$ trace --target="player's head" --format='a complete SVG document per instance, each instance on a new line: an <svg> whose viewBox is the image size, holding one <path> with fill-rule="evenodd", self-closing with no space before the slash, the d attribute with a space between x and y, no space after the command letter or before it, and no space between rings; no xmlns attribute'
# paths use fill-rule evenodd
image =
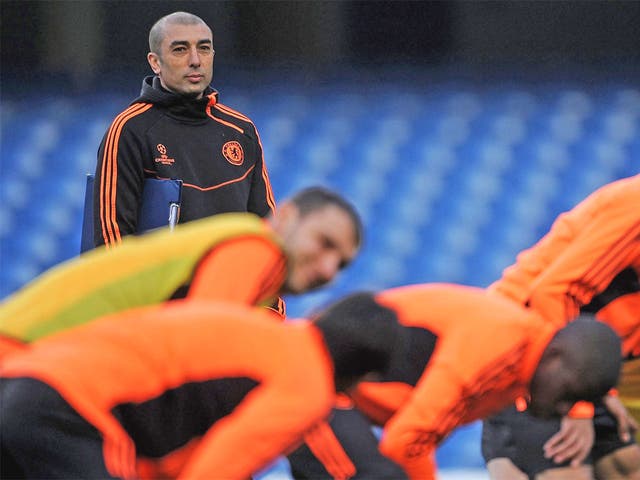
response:
<svg viewBox="0 0 640 480"><path fill-rule="evenodd" d="M530 386L531 400L530 410L535 415L545 417L565 415L576 401L582 400L593 401L599 399L618 383L621 365L621 342L616 333L608 326L592 317L583 315L557 332L546 348L535 372Z"/></svg>
<svg viewBox="0 0 640 480"><path fill-rule="evenodd" d="M377 303L373 294L366 292L360 292L349 295L326 308L314 319L314 323L321 331L334 364L334 374L337 391L346 391L354 386L359 381L369 374L383 374L388 370L393 354L402 354L404 329L398 322L397 317L394 311Z"/></svg>
<svg viewBox="0 0 640 480"><path fill-rule="evenodd" d="M212 31L201 18L186 12L174 12L158 20L151 29L149 35L149 45L150 51L147 56L148 61L154 73L159 76L162 86L166 89L178 94L196 98L200 98L212 79L214 53Z"/></svg>
<svg viewBox="0 0 640 480"><path fill-rule="evenodd" d="M323 187L309 187L298 192L290 198L280 203L275 213L270 220L272 227L281 238L288 257L288 273L282 293L302 293L326 284L351 262L357 254L362 243L363 229L360 217L354 207L339 194Z"/></svg>

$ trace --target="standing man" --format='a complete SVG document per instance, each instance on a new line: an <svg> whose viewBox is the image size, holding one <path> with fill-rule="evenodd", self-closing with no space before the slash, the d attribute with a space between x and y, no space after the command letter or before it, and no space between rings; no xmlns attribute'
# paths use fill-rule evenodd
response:
<svg viewBox="0 0 640 480"><path fill-rule="evenodd" d="M180 220L186 222L218 213L233 212L251 212L263 217L276 208L263 156L261 142L255 126L249 118L220 103L217 92L211 88L214 54L212 31L201 18L187 12L175 12L158 20L150 30L148 61L155 75L144 78L140 96L112 122L99 147L94 190L94 244L117 245L124 235L135 233L144 178L182 179L183 187Z"/></svg>
<svg viewBox="0 0 640 480"><path fill-rule="evenodd" d="M595 191L571 210L560 215L553 224L549 232L532 247L520 253L517 259L489 289L494 295L505 297L540 313L550 323L561 326L572 320L582 312L592 313L615 330L622 339L625 361L619 389L637 402L640 382L637 374L640 352L640 174L612 182ZM482 445L483 453L492 480L510 480L535 477L540 474L566 479L591 478L591 468L580 464L590 453L596 478L603 479L640 479L640 448L631 435L638 426L615 396L608 396L604 405L596 404L595 415L567 417L550 421L540 421L512 407L484 421Z"/></svg>

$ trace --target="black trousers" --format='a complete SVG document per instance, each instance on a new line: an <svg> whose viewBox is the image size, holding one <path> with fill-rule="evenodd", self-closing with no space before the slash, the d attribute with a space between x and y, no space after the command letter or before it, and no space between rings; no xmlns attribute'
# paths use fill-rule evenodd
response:
<svg viewBox="0 0 640 480"><path fill-rule="evenodd" d="M390 479L397 480L407 479L407 475L401 467L381 454L378 449L378 439L372 431L372 426L368 419L356 408L349 409L334 409L329 425L335 437L339 442L339 446L349 459L355 470L354 475L349 478L355 480L369 479L374 480ZM331 467L326 460L317 458L306 443L288 456L291 467L292 475L297 479L329 480L334 478L327 469ZM328 453L334 465L339 456ZM332 448L327 446L322 450L326 452Z"/></svg>
<svg viewBox="0 0 640 480"><path fill-rule="evenodd" d="M77 413L53 388L42 382L29 378L8 379L4 378L0 380L0 478L4 479L112 479L104 463L102 449L102 439L100 433Z"/></svg>
<svg viewBox="0 0 640 480"><path fill-rule="evenodd" d="M543 446L545 442L560 430L560 419L543 419L535 418L526 411L520 413L514 406L510 406L497 414L484 420L482 432L482 453L486 463L495 458L508 458L521 470L531 478L544 470L568 466L569 462L557 464L551 459L545 459L543 451ZM589 464L597 462L602 457L628 445L635 443L634 438L627 442L621 441L618 435L616 420L602 403L596 403L594 415L595 441L591 452L585 463Z"/></svg>

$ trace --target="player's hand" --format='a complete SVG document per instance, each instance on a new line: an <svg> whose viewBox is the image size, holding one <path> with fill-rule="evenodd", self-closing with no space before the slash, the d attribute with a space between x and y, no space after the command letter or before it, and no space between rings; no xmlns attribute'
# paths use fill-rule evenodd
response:
<svg viewBox="0 0 640 480"><path fill-rule="evenodd" d="M543 446L544 453L546 458L552 458L554 462L559 463L570 461L572 467L577 467L584 461L590 452L594 442L595 434L592 418L572 418L565 416L562 418L560 431L551 437Z"/></svg>
<svg viewBox="0 0 640 480"><path fill-rule="evenodd" d="M618 426L619 437L624 443L630 440L632 435L638 430L638 425L634 418L629 413L622 403L618 396L612 395L606 395L604 398L604 402L605 406L616 419Z"/></svg>

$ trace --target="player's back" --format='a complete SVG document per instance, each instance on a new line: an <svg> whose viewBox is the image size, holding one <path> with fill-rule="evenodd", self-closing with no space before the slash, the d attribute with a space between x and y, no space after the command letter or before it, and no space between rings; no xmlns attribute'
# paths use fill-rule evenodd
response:
<svg viewBox="0 0 640 480"><path fill-rule="evenodd" d="M499 293L523 304L528 301L539 277L580 237L580 242L593 245L600 244L608 246L609 263L615 262L614 251L624 242L631 242L640 235L640 174L607 184L592 193L572 209L559 215L548 232L532 247L521 252L517 257L516 263L506 268L501 278L488 287L490 291ZM567 292L571 285L563 285L563 279L558 275L555 289L560 296ZM582 256L583 264L598 263L589 250L585 249ZM575 310L566 309L564 313L576 315ZM572 279L568 274L564 283ZM563 323L571 319L564 317ZM624 238L620 239L620 231ZM636 257L636 265L640 262ZM640 253L640 246L636 254Z"/></svg>
<svg viewBox="0 0 640 480"><path fill-rule="evenodd" d="M401 324L407 328L408 353L406 358L394 358L390 371L381 382L362 384L358 389L357 404L377 421L383 423L409 400L413 388L426 381L435 383L454 398L453 392L464 391L469 404L462 422L479 418L510 395L524 394L531 373L537 364L545 346L555 331L554 327L543 321L539 315L507 299L487 293L484 289L453 284L433 283L399 287L379 293L376 300L395 311ZM429 375L436 367L439 372L448 372L447 376L435 378ZM485 402L476 403L472 401L476 394L487 398Z"/></svg>
<svg viewBox="0 0 640 480"><path fill-rule="evenodd" d="M219 215L177 226L173 232L166 230L148 233L140 237L129 236L116 248L97 248L51 269L5 300L0 306L0 334L24 341L32 341L43 336L80 324L103 315L135 307L154 304L169 300L180 287L189 283L199 262L207 252L225 240L242 236L259 236L270 242L277 243L270 229L263 220L252 214L238 213Z"/></svg>
<svg viewBox="0 0 640 480"><path fill-rule="evenodd" d="M399 321L405 325L427 328L435 334L444 338L456 335L460 332L477 335L482 338L488 330L496 330L489 335L496 339L502 337L500 331L509 331L524 330L529 331L541 321L538 315L500 297L488 295L484 289L469 286L441 283L430 283L406 286L390 289L378 294L376 298L383 304L392 308L398 313ZM477 348L484 348L481 344Z"/></svg>
<svg viewBox="0 0 640 480"><path fill-rule="evenodd" d="M259 386L262 392L280 393L284 396L293 395L286 403L293 418L300 411L314 412L330 408L333 375L321 337L307 321L289 325L273 321L273 315L265 309L218 302L177 300L168 304L127 310L33 342L30 348L6 358L0 371L3 378L31 377L53 386L85 418L104 431L122 435L118 423L128 432L143 455L167 454L178 437L180 445L202 434L211 424L231 412L250 391ZM302 388L305 395L295 395ZM166 432L165 436L151 433Z"/></svg>

